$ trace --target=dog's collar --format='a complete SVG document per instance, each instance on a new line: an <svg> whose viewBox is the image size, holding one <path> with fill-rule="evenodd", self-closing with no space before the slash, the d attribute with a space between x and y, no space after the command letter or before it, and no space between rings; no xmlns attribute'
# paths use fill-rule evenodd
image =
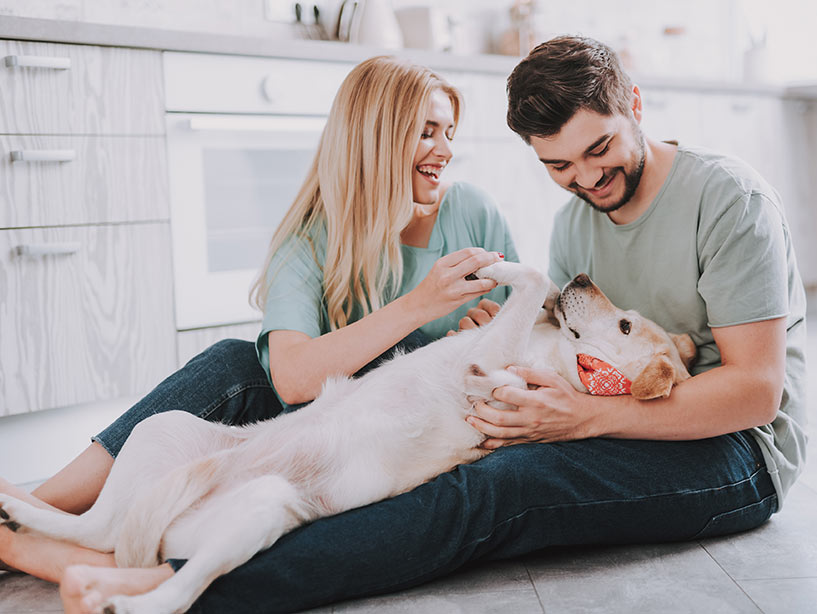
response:
<svg viewBox="0 0 817 614"><path fill-rule="evenodd" d="M606 396L625 395L630 394L631 386L631 381L625 377L622 373L604 361L586 354L577 354L577 368L579 377L582 383L592 395Z"/></svg>

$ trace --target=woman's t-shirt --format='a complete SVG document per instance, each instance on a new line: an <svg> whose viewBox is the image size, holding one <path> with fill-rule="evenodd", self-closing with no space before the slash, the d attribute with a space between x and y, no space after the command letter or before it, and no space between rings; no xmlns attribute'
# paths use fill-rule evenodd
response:
<svg viewBox="0 0 817 614"><path fill-rule="evenodd" d="M325 228L309 239L298 237L283 246L271 263L267 275L275 275L268 291L262 328L256 342L257 356L269 378L268 332L278 330L292 330L302 332L313 338L331 331L324 296L322 267L325 261L326 239ZM400 297L413 290L425 277L439 257L467 247L481 247L488 251L503 252L506 261L518 261L518 256L505 220L488 194L473 185L457 182L448 189L440 205L437 217L427 247L401 246L404 265ZM474 299L447 315L423 325L420 330L434 340L457 328L459 320L481 299ZM506 300L510 290L505 286L500 286L483 296L501 304ZM362 311L358 306L353 312L350 322L360 319Z"/></svg>

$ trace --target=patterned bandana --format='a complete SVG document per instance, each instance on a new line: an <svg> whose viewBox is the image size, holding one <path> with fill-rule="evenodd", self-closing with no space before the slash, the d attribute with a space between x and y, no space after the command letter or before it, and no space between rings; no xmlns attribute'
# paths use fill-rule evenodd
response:
<svg viewBox="0 0 817 614"><path fill-rule="evenodd" d="M584 354L577 354L577 367L579 378L590 394L604 396L626 395L630 394L631 382L619 371L607 363L597 358Z"/></svg>

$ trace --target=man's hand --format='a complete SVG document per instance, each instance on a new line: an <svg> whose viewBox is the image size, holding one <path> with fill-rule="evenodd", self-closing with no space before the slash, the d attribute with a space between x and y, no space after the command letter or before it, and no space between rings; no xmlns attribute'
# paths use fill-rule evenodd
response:
<svg viewBox="0 0 817 614"><path fill-rule="evenodd" d="M458 331L448 331L447 336L455 335L459 331L472 329L486 325L496 316L500 309L500 305L489 299L481 299L477 306L468 310L466 316L461 319L458 324Z"/></svg>
<svg viewBox="0 0 817 614"><path fill-rule="evenodd" d="M528 382L528 391L510 386L502 386L493 392L493 398L518 407L516 411L498 410L483 402L479 402L475 407L476 416L467 417L469 424L489 437L482 444L483 448L493 450L502 446L520 443L566 441L586 438L592 436L589 424L592 413L588 395L578 392L563 378L554 371L547 369L533 369L521 367L509 367Z"/></svg>

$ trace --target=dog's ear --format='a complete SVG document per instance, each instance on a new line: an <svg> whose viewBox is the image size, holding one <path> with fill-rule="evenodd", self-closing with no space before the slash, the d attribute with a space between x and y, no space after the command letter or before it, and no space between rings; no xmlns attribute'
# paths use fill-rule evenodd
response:
<svg viewBox="0 0 817 614"><path fill-rule="evenodd" d="M675 381L675 368L667 354L658 354L650 362L632 383L631 393L634 398L641 400L647 400L662 397L668 397Z"/></svg>
<svg viewBox="0 0 817 614"><path fill-rule="evenodd" d="M682 361L687 369L691 368L697 357L697 347L689 334L670 334L669 335L679 352Z"/></svg>
<svg viewBox="0 0 817 614"><path fill-rule="evenodd" d="M559 327L559 322L554 313L556 302L560 294L560 290L551 279L547 279L549 286L545 300L542 307L546 315L546 319L552 324L557 327Z"/></svg>

